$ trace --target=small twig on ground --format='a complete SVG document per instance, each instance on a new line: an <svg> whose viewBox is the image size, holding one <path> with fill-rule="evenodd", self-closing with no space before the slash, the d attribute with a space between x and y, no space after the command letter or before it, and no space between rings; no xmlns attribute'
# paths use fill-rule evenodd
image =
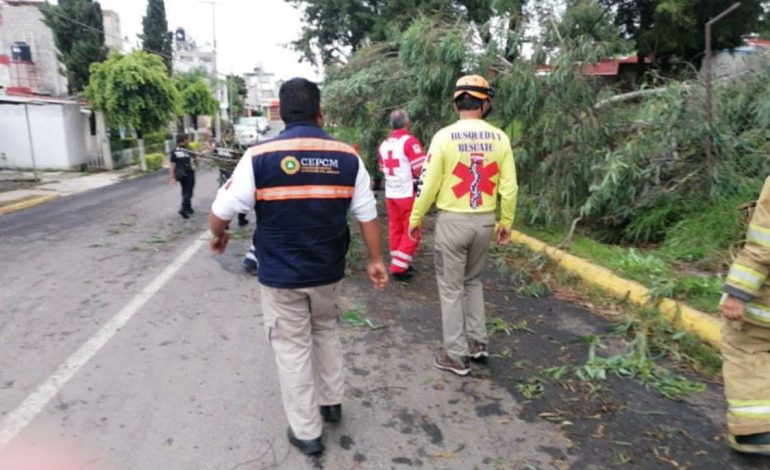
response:
<svg viewBox="0 0 770 470"><path fill-rule="evenodd" d="M573 220L569 231L565 237L557 246L557 248L562 249L566 249L571 245L577 225L581 221L583 217L579 216Z"/></svg>

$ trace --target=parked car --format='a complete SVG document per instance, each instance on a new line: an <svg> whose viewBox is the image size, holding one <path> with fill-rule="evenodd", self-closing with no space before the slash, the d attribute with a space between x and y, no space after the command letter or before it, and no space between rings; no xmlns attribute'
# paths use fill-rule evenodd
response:
<svg viewBox="0 0 770 470"><path fill-rule="evenodd" d="M260 140L260 133L255 125L242 124L234 124L235 139L239 146L248 147L254 145Z"/></svg>
<svg viewBox="0 0 770 470"><path fill-rule="evenodd" d="M270 122L268 118L263 116L256 117L257 121L257 126L260 133L264 134L270 130L271 129Z"/></svg>

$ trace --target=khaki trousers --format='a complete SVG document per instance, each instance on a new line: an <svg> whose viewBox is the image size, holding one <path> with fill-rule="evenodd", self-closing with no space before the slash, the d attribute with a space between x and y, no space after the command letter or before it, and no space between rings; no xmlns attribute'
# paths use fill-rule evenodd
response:
<svg viewBox="0 0 770 470"><path fill-rule="evenodd" d="M469 354L469 339L484 343L488 342L484 305L483 290L480 275L485 265L487 254L494 229L495 219L494 213L467 214L440 211L437 218L435 241L435 266L441 306L443 329L443 344L447 353L452 360L460 361Z"/></svg>
<svg viewBox="0 0 770 470"><path fill-rule="evenodd" d="M322 434L322 422L318 406L338 404L342 401L344 385L343 376L343 356L337 329L339 310L337 304L342 281L319 287L292 289L278 289L261 285L261 301L268 341L274 350L280 383L283 406L290 426L298 439L315 439Z"/></svg>
<svg viewBox="0 0 770 470"><path fill-rule="evenodd" d="M733 435L743 435L770 432L770 329L745 322L723 321L721 330L722 340L721 348L723 360L723 376L728 407L727 420L729 433Z"/></svg>

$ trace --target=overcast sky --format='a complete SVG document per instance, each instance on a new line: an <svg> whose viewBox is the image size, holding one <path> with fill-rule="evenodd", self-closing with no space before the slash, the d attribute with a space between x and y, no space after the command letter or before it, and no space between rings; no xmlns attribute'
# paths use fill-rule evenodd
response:
<svg viewBox="0 0 770 470"><path fill-rule="evenodd" d="M267 71L276 73L277 78L287 79L296 76L302 76L315 80L320 79L311 66L306 63L299 64L299 53L283 46L298 37L301 27L301 13L283 0L216 0L216 29L219 73L240 73L252 70L255 65L262 64ZM212 40L212 9L211 0L165 0L166 13L169 27L172 31L182 26L198 45L210 44ZM135 47L138 43L137 35L142 32L142 20L147 8L147 0L98 0L103 9L116 11L120 15L122 35L127 37Z"/></svg>

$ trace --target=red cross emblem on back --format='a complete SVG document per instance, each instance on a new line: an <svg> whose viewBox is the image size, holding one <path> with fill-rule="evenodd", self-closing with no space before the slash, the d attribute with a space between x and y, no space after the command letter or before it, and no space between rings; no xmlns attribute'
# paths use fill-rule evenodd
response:
<svg viewBox="0 0 770 470"><path fill-rule="evenodd" d="M389 150L387 153L387 157L384 161L384 164L388 171L388 174L392 176L394 175L394 170L400 166L400 160L396 158L393 158L393 152Z"/></svg>
<svg viewBox="0 0 770 470"><path fill-rule="evenodd" d="M499 170L497 162L493 162L488 165L484 165L484 158L483 154L471 154L471 162L470 166L458 163L453 170L453 174L462 180L452 187L453 193L459 199L468 193L470 197L470 205L474 210L483 204L483 194L493 195L496 184L490 180L492 177L498 174Z"/></svg>

